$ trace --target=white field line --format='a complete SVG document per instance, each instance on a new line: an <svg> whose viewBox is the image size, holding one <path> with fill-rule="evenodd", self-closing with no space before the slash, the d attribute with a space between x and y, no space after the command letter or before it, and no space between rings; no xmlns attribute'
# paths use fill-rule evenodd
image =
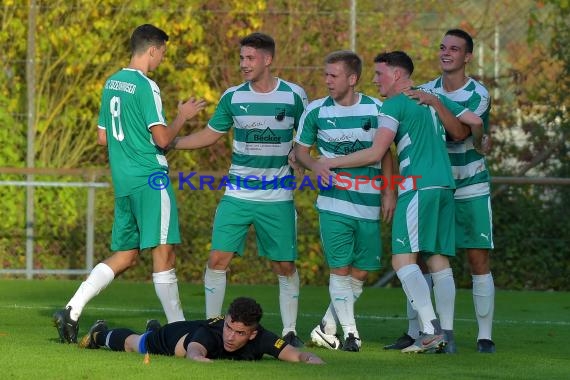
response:
<svg viewBox="0 0 570 380"><path fill-rule="evenodd" d="M163 313L163 309L141 308L127 308L105 307L96 307L88 306L88 311L95 311L121 313L141 313L146 314ZM570 326L570 321L535 320L505 320L495 319L493 324L537 325ZM0 305L0 309L10 309L19 310L23 309L32 310L56 310L52 307L35 305L22 305L14 304L12 305ZM383 316L377 315L365 315L359 314L355 316L361 320L407 320L406 317ZM306 318L317 319L323 316L319 314L299 313L299 317ZM465 318L455 318L455 322L475 322L475 319ZM276 317L280 316L280 313L264 312L264 315ZM198 314L195 312L184 310L186 314Z"/></svg>

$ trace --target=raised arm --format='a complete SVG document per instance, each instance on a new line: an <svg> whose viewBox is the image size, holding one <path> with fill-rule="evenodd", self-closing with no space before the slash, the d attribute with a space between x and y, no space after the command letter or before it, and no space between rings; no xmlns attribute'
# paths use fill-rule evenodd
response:
<svg viewBox="0 0 570 380"><path fill-rule="evenodd" d="M206 127L201 130L186 136L177 137L173 142L172 147L176 149L184 150L197 149L205 147L212 145L218 141L225 133L217 132L210 128Z"/></svg>
<svg viewBox="0 0 570 380"><path fill-rule="evenodd" d="M185 102L179 102L178 107L178 112L175 118L169 126L159 124L151 127L151 131L153 139L156 145L166 150L170 145L186 121L192 118L201 110L205 107L206 103L202 100L192 98Z"/></svg>
<svg viewBox="0 0 570 380"><path fill-rule="evenodd" d="M281 360L291 362L302 362L308 364L326 364L321 358L314 354L310 352L304 352L300 351L296 348L288 344L279 354L278 359Z"/></svg>
<svg viewBox="0 0 570 380"><path fill-rule="evenodd" d="M190 342L187 347L186 356L186 358L191 360L203 362L212 362L212 360L206 357L207 355L207 351L205 347L201 344L196 342Z"/></svg>

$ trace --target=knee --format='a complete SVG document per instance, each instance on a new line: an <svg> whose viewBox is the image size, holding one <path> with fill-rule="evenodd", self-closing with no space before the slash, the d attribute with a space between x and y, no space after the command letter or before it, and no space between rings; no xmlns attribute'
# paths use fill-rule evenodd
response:
<svg viewBox="0 0 570 380"><path fill-rule="evenodd" d="M288 262L282 261L284 262L273 262L272 266L273 268L274 273L278 275L289 277L293 275L296 271L296 267L294 262Z"/></svg>
<svg viewBox="0 0 570 380"><path fill-rule="evenodd" d="M233 258L233 253L217 251L211 251L209 256L208 263L208 268L215 270L227 270Z"/></svg>
<svg viewBox="0 0 570 380"><path fill-rule="evenodd" d="M472 274L477 275L481 275L486 274L490 272L490 264L489 255L488 251L484 250L470 250L468 253L468 259Z"/></svg>

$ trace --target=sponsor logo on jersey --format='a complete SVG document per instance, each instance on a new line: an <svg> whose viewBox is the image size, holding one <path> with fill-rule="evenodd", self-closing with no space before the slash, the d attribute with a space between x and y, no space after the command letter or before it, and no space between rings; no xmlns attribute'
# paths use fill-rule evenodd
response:
<svg viewBox="0 0 570 380"><path fill-rule="evenodd" d="M276 340L274 344L274 347L278 349L281 349L282 347L285 343L285 341L284 340L279 338L279 339Z"/></svg>
<svg viewBox="0 0 570 380"><path fill-rule="evenodd" d="M246 143L254 143L260 144L258 143L269 144L281 144L281 137L277 136L268 126L266 129L253 129L248 132L246 138Z"/></svg>
<svg viewBox="0 0 570 380"><path fill-rule="evenodd" d="M334 146L333 150L335 154L338 154L347 155L360 150L365 149L365 147L358 139L353 142L351 141L346 141L340 142Z"/></svg>

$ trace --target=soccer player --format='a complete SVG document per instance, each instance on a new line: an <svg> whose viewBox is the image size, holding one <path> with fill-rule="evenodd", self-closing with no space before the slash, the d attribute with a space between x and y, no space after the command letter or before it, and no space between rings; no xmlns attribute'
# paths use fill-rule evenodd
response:
<svg viewBox="0 0 570 380"><path fill-rule="evenodd" d="M192 99L178 105L178 114L169 126L164 117L159 87L146 75L158 67L165 55L168 36L164 31L152 25L146 24L135 28L130 40L131 56L129 66L112 75L105 83L102 96L98 125L98 144L107 145L115 194L115 206L111 248L114 254L94 267L87 279L83 282L63 310L57 311L53 317L61 342L76 343L80 316L85 305L98 294L118 275L134 265L141 250L152 248L154 286L169 323L185 319L179 299L173 245L180 243L178 216L176 202L171 186L161 181L159 188L148 186L152 176L168 176L168 164L164 155L167 148L187 120L195 116L205 105L204 101Z"/></svg>
<svg viewBox="0 0 570 380"><path fill-rule="evenodd" d="M291 167L288 162L288 155L292 148L293 135L307 102L306 92L299 86L273 76L271 70L275 52L275 42L271 36L261 33L253 33L240 40L240 67L245 82L226 90L206 128L187 136L178 138L173 146L177 149L195 149L212 145L234 127L232 164L229 170L229 182L224 196L218 205L214 220L211 252L205 271L204 280L207 318L212 318L221 314L226 285L226 273L234 255L242 255L248 230L252 224L256 231L259 254L270 259L273 271L278 275L280 308L283 325L283 336L290 343L297 346L303 345L296 333L296 324L300 283L295 261L297 257L296 238L296 214L293 202L293 190L282 185L283 179L291 174Z"/></svg>
<svg viewBox="0 0 570 380"><path fill-rule="evenodd" d="M392 177L393 162L390 150L382 159L381 168L379 162L352 168L339 168L335 170L336 186L321 187L316 203L319 215L321 242L330 271L329 290L331 302L320 324L311 331L311 339L314 344L331 349L339 349L341 344L337 336L337 320L342 327L344 334L343 351L360 351L361 339L357 329L354 313L354 304L363 291L363 285L369 271L380 270L381 245L380 212L381 207L386 221L390 220L395 206L395 191L379 179L381 174L388 178ZM360 78L362 70L362 59L352 51L335 51L325 58L325 82L329 92L329 96L316 100L309 104L302 117L296 139L295 152L296 160L319 176L327 174L320 172L319 162L310 155L310 147L316 143L319 152L326 157L342 156L371 146L377 129L381 103L378 99L356 92L355 88ZM384 186L385 195L381 198L380 189Z"/></svg>
<svg viewBox="0 0 570 380"><path fill-rule="evenodd" d="M490 201L490 178L484 156L474 146L473 135L463 141L457 142L448 142L447 146L457 189L455 193L456 248L466 250L468 262L470 266L472 275L474 305L478 326L477 351L481 353L495 353L495 345L492 339L492 329L494 306L494 283L490 268L490 250L494 248L492 232L492 213ZM439 58L442 75L434 80L420 86L443 95L474 112L482 118L485 134L489 136L489 115L491 104L489 93L481 83L466 75L466 66L471 61L474 45L471 36L465 31L458 29L451 29L446 32L440 46ZM408 302L408 332L387 348L401 348L412 343L419 330L417 315Z"/></svg>
<svg viewBox="0 0 570 380"><path fill-rule="evenodd" d="M380 54L375 59L375 72L374 81L381 95L387 97L382 106L379 127L371 147L343 156L320 159L325 167L331 168L344 167L358 167L376 162L385 155L392 142L396 142L400 173L408 179L400 186L392 227L392 265L401 282L404 291L422 321L422 335L410 346L401 352L427 352L440 351L445 345L445 339L431 301L429 288L416 262L419 253L425 256L428 267L433 277L436 300L445 288L455 288L448 257L455 254L455 232L453 191L455 187L445 143L445 131L433 108L420 104L402 93L412 85L410 78L414 67L411 58L404 52L394 51ZM442 97L441 102L461 121L479 134L483 123L478 116L453 102ZM454 295L455 291L443 293Z"/></svg>
<svg viewBox="0 0 570 380"><path fill-rule="evenodd" d="M280 360L292 362L301 362L309 364L324 364L321 358L312 353L300 351L260 325L262 314L261 306L253 299L245 297L238 297L230 305L227 315L206 320L184 321L176 322L160 327L156 320L153 328L148 327L152 325L147 322L147 331L140 335L127 328L108 329L105 320L98 320L92 327L87 335L80 342L81 348L96 349L103 347L116 351L122 351L154 354L181 357L196 361L209 362L215 359L244 360L261 360L265 354L272 356Z"/></svg>

